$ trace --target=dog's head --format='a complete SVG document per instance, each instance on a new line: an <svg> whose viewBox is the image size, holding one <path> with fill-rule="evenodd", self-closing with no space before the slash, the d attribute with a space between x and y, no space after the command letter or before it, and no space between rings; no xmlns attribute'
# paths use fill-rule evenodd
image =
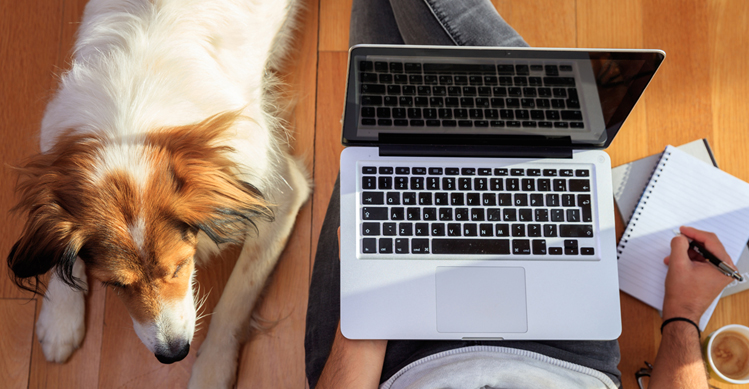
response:
<svg viewBox="0 0 749 389"><path fill-rule="evenodd" d="M257 189L236 178L236 166L227 158L228 148L217 145L218 141L237 118L235 113L216 116L197 125L168 129L126 140L68 133L60 137L51 151L33 158L22 170L17 189L22 199L14 209L29 214L22 235L9 254L8 261L15 283L26 290L39 291L39 276L54 268L58 277L73 288L82 288L81 282L73 274L73 265L78 257L85 262L89 276L113 287L129 311L137 334L162 363L170 363L186 357L194 333L196 312L193 288L196 249L200 231L217 243L241 243L256 218L271 218L271 210Z"/></svg>

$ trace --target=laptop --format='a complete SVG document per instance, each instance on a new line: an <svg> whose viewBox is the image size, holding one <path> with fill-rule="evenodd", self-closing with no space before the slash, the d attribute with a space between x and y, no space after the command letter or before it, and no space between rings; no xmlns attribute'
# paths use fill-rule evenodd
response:
<svg viewBox="0 0 749 389"><path fill-rule="evenodd" d="M350 48L342 134L341 175L341 331L350 339L579 340L611 340L621 335L621 321L616 258L616 243L610 157L602 150L608 147L666 56L660 50L615 50L361 45Z"/></svg>

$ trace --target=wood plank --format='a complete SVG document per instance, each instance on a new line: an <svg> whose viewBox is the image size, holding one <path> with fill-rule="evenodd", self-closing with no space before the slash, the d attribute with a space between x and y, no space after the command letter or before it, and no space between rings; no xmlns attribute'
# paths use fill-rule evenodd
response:
<svg viewBox="0 0 749 389"><path fill-rule="evenodd" d="M318 51L348 51L349 47L349 32L351 8L353 0L320 0L320 19L319 40Z"/></svg>
<svg viewBox="0 0 749 389"><path fill-rule="evenodd" d="M721 169L745 181L749 181L749 158L746 158L746 150L749 145L749 133L747 125L749 121L749 113L746 108L749 104L749 76L741 68L749 59L749 41L746 34L746 27L749 23L749 9L743 4L739 2L723 0L708 1L709 13L709 29L708 34L710 51L709 56L713 135L711 143ZM744 292L722 299L716 308L714 315L704 333L708 334L724 325L736 323L749 326L749 293ZM711 378L710 384L723 388L739 388L745 386L726 384Z"/></svg>
<svg viewBox="0 0 749 389"><path fill-rule="evenodd" d="M19 389L28 387L30 361L31 359L33 333L36 305L36 299L0 299L0 321L0 355L4 356L0 360L0 381L6 389Z"/></svg>
<svg viewBox="0 0 749 389"><path fill-rule="evenodd" d="M100 362L100 355L102 336L102 328L104 321L105 289L98 281L94 281L89 284L90 292L86 302L86 333L81 347L73 353L69 360L63 364L47 362L43 354L38 338L34 335L31 371L31 375L28 388L96 388L99 374ZM43 304L43 299L39 298L37 304L38 312Z"/></svg>
<svg viewBox="0 0 749 389"><path fill-rule="evenodd" d="M575 0L558 0L554 1L544 0L528 0L521 2L506 0L491 0L503 18L507 22L519 33L530 46L539 47L576 47L576 25Z"/></svg>
<svg viewBox="0 0 749 389"><path fill-rule="evenodd" d="M648 88L646 100L648 109L652 114L647 117L648 128L652 129L648 134L649 154L660 152L669 144L680 145L706 136L711 141L713 136L710 75L710 62L706 54L711 51L708 39L708 6L701 1L655 0L642 2L643 18L643 43L645 47L662 49L666 51L667 57L661 70Z"/></svg>
<svg viewBox="0 0 749 389"><path fill-rule="evenodd" d="M12 166L22 166L26 158L39 152L38 135L39 127L46 102L54 85L53 71L57 63L62 15L62 0L52 1L0 1L0 49L0 69L4 75L0 79L0 120L4 127L3 140L0 144L0 163L4 168L0 170L0 179L4 183L0 188L0 252L5 259L21 233L25 215L11 215L8 210L17 203L14 188L17 176ZM9 268L0 265L0 298L30 298L29 294L20 291L9 279Z"/></svg>
<svg viewBox="0 0 749 389"><path fill-rule="evenodd" d="M340 120L342 116L347 63L347 52L319 52L317 95L317 128L315 140L316 157L315 162L315 192L313 200L312 237L311 253L314 257L317 246L317 241L330 197L338 173L340 161L340 154L343 149L341 142L341 125Z"/></svg>
<svg viewBox="0 0 749 389"><path fill-rule="evenodd" d="M268 388L272 387L291 388L303 387L306 382L304 356L305 323L309 281L311 273L310 245L312 240L311 231L312 203L311 198L299 213L294 230L267 289L264 299L257 309L260 316L274 322L269 330L253 334L252 339L243 349L240 359L237 388ZM295 131L295 155L304 159L309 172L313 174L315 123L315 101L317 52L318 10L317 0L305 1L305 10L299 19L303 24L296 35L301 38L296 41L290 66L285 76L293 97L298 101L290 121Z"/></svg>

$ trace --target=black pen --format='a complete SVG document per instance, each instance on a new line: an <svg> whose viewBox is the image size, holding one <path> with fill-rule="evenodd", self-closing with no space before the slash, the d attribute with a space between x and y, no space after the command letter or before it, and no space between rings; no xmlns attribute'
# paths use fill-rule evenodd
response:
<svg viewBox="0 0 749 389"><path fill-rule="evenodd" d="M689 248L697 253L703 257L720 271L727 276L731 277L739 281L743 281L743 277L738 272L730 267L705 248L700 244L693 240L690 240Z"/></svg>

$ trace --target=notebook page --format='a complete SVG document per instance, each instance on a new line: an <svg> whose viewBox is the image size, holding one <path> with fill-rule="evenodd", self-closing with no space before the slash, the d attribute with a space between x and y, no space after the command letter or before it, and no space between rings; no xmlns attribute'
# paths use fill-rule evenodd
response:
<svg viewBox="0 0 749 389"><path fill-rule="evenodd" d="M670 252L670 242L674 235L674 230L683 225L713 232L717 235L733 260L737 261L749 237L749 184L744 182L673 147L668 145L647 187L620 242L618 262L620 289L661 311L665 292L664 283L668 267L662 261ZM717 297L700 322L700 327L704 329L718 301Z"/></svg>

